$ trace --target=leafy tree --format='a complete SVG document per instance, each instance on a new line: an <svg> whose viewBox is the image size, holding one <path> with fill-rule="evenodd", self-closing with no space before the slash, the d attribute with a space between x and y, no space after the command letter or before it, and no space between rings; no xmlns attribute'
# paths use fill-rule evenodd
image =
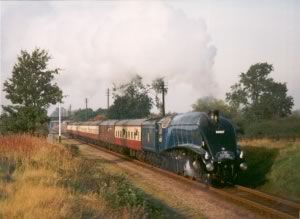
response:
<svg viewBox="0 0 300 219"><path fill-rule="evenodd" d="M163 93L163 91L165 95L166 93L167 95L168 89L165 85L165 83L164 78L161 77L156 79L152 82L152 88L155 92L155 104L158 109L159 109L161 114L163 115L163 105L162 101L158 96L158 95Z"/></svg>
<svg viewBox="0 0 300 219"><path fill-rule="evenodd" d="M124 119L143 118L148 116L152 107L152 99L148 95L148 87L142 84L142 76L136 75L129 83L118 86L120 87L115 86L113 90L113 95L114 101L113 105L109 108L108 113L108 118L115 119Z"/></svg>
<svg viewBox="0 0 300 219"><path fill-rule="evenodd" d="M47 115L47 110L50 104L55 104L62 100L62 92L55 82L53 83L54 76L58 74L60 70L57 68L50 71L47 67L48 63L51 58L47 51L36 48L31 54L24 50L21 51L21 55L18 56L16 65L14 65L11 78L4 82L4 90L6 93L6 98L10 100L13 105L3 107L4 112L1 118L5 122L6 126L4 127L5 131L18 132L29 132L34 133L39 127L44 126L48 120Z"/></svg>
<svg viewBox="0 0 300 219"><path fill-rule="evenodd" d="M196 103L192 105L193 111L207 112L210 110L216 110L216 109L220 111L221 115L223 115L226 117L231 117L231 118L236 114L236 110L225 103L225 101L218 99L215 98L211 96L206 96L208 97L199 98L196 102Z"/></svg>
<svg viewBox="0 0 300 219"><path fill-rule="evenodd" d="M267 63L258 63L251 66L247 72L248 73L241 73L239 82L231 86L231 92L226 94L226 100L233 106L241 109L244 115L248 119L255 119L257 120L284 117L291 114L291 110L294 104L292 97L287 95L287 87L285 83L274 82L276 81L268 75L273 71L273 66Z"/></svg>

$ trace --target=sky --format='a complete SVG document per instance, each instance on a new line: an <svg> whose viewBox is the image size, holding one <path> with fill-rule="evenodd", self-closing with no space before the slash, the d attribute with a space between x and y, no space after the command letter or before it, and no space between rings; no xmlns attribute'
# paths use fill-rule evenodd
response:
<svg viewBox="0 0 300 219"><path fill-rule="evenodd" d="M31 51L36 48L46 49L52 57L48 68L62 68L61 74L55 79L65 94L64 107L72 105L72 109L85 108L85 98L88 98L88 106L94 108L106 108L106 90L114 84L126 83L136 74L142 75L145 83L149 83L157 77L164 77L168 85L168 93L166 97L166 112L184 112L191 111L191 106L198 98L209 96L225 99L225 94L230 91L230 86L237 82L239 74L248 70L251 65L261 62L273 63L274 71L270 74L277 82L286 82L289 95L293 96L296 110L300 108L300 92L298 92L300 77L298 62L300 58L300 2L295 0L279 1L228 1L159 1L154 1L0 1L0 8L0 76L1 84L11 76L12 69L21 50ZM8 104L1 86L1 104Z"/></svg>

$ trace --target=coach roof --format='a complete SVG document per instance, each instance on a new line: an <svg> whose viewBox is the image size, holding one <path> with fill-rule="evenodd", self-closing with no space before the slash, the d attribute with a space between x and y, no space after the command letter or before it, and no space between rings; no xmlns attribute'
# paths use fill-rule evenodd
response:
<svg viewBox="0 0 300 219"><path fill-rule="evenodd" d="M110 126L114 126L118 120L107 120L103 121L99 124L102 126L103 125Z"/></svg>
<svg viewBox="0 0 300 219"><path fill-rule="evenodd" d="M143 122L147 120L148 119L131 119L127 120L121 120L116 123L116 126L141 126Z"/></svg>

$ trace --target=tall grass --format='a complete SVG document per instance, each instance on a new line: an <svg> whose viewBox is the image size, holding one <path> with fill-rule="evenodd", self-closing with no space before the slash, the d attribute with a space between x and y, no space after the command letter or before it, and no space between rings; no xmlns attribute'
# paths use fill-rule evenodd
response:
<svg viewBox="0 0 300 219"><path fill-rule="evenodd" d="M131 218L162 217L164 213L159 205L145 198L145 194L131 185L125 177L118 175L113 175L107 172L93 161L86 160L76 154L76 150L71 150L59 145L55 145L49 144L43 139L26 135L13 135L9 136L0 136L0 218Z"/></svg>

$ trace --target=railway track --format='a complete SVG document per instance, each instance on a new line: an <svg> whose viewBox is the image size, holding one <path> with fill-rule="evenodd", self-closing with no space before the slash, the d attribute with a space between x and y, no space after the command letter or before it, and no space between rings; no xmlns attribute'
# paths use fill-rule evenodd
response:
<svg viewBox="0 0 300 219"><path fill-rule="evenodd" d="M221 189L215 188L191 179L192 178L187 178L165 170L143 162L104 148L94 144L89 144L89 145L103 151L114 155L118 157L137 164L138 165L148 169L154 170L170 177L188 184L193 187L197 188L206 189L226 199L232 200L245 206L249 207L269 216L279 218L300 219L300 204L270 195L256 190L241 186L226 187Z"/></svg>
<svg viewBox="0 0 300 219"><path fill-rule="evenodd" d="M214 192L223 193L225 196L230 195L229 199L230 198L243 203L247 205L268 213L275 216L282 218L299 218L300 216L299 211L300 213L300 204L296 203L280 198L261 192L256 190L241 186L236 186L232 188L224 188L221 190L217 190Z"/></svg>

